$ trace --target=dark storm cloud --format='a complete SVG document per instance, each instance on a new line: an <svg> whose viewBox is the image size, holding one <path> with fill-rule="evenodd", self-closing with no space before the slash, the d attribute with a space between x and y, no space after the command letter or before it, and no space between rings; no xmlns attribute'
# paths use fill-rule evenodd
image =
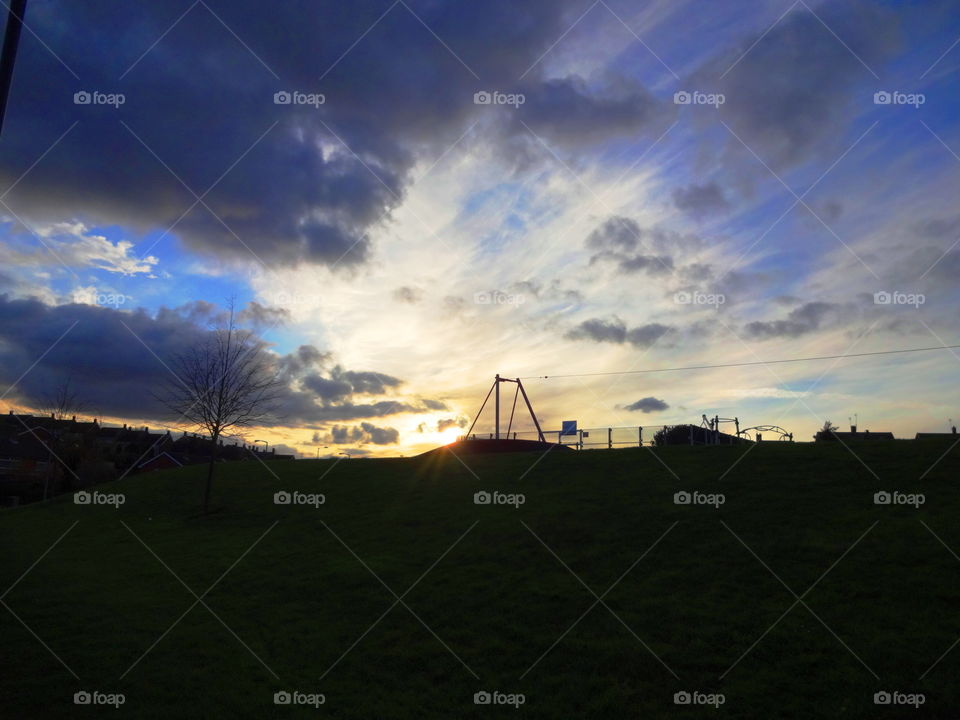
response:
<svg viewBox="0 0 960 720"><path fill-rule="evenodd" d="M274 417L263 422L264 426L279 426L312 427L333 421L343 421L382 417L398 414L429 412L423 405L397 400L385 400L367 403L358 403L347 399L330 404L316 403L318 397L309 392L290 390L283 392Z"/></svg>
<svg viewBox="0 0 960 720"><path fill-rule="evenodd" d="M338 379L326 378L318 374L312 374L303 378L301 382L304 387L312 392L314 396L325 402L334 402L345 399L351 395L353 391L352 385L344 379Z"/></svg>
<svg viewBox="0 0 960 720"><path fill-rule="evenodd" d="M862 102L869 102L878 82L864 64L881 76L884 63L898 47L898 18L890 11L875 4L828 1L814 7L819 19L801 3L788 13L761 40L759 32L743 39L739 46L705 64L688 82L704 92L723 92L727 101L717 111L721 119L775 171L809 160L812 155L829 149L828 156L844 150L836 144L844 137L843 128L859 110L857 88L862 89ZM731 136L730 147L752 167L758 162Z"/></svg>
<svg viewBox="0 0 960 720"><path fill-rule="evenodd" d="M330 371L329 377L325 377L317 372L304 376L301 380L302 385L325 403L336 402L359 394L372 395L383 395L390 389L395 388L402 384L402 380L386 374L369 371L349 371L337 366Z"/></svg>
<svg viewBox="0 0 960 720"><path fill-rule="evenodd" d="M123 313L100 307L74 304L50 307L34 299L12 300L0 295L0 380L6 392L22 373L27 372L6 398L35 404L68 376L91 412L157 419L165 413L152 395L171 375L158 358L170 359L205 339L205 331L174 310L162 309L154 318L142 311ZM42 361L26 372L42 356Z"/></svg>
<svg viewBox="0 0 960 720"><path fill-rule="evenodd" d="M565 146L578 146L624 136L634 137L638 134L659 128L662 132L673 109L657 99L635 81L621 78L598 90L590 89L582 78L571 76L563 79L552 79L524 89L525 101L515 113L517 134L522 136L523 122L536 135Z"/></svg>
<svg viewBox="0 0 960 720"><path fill-rule="evenodd" d="M175 358L206 340L209 326L196 323L197 318L221 315L215 308L192 304L175 309L161 308L153 317L144 311L128 312L80 304L49 306L36 299L12 299L0 294L0 387L8 400L34 406L68 377L91 413L111 416L175 421L155 397L170 379ZM262 424L298 426L444 409L443 402L425 399L411 402L376 397L402 385L401 379L379 372L343 370L339 365L325 371L331 355L306 344L289 354L271 357L282 385L272 416Z"/></svg>
<svg viewBox="0 0 960 720"><path fill-rule="evenodd" d="M816 331L827 324L828 320L837 319L845 310L844 306L835 303L821 302L809 302L794 309L784 319L771 321L756 321L746 324L745 330L748 337L761 340L776 338L796 338Z"/></svg>
<svg viewBox="0 0 960 720"><path fill-rule="evenodd" d="M328 352L323 352L311 345L302 345L296 351L284 356L278 361L281 377L287 381L301 375L308 370L322 368L326 366L332 358L332 354Z"/></svg>
<svg viewBox="0 0 960 720"><path fill-rule="evenodd" d="M672 196L675 207L697 218L702 218L709 215L722 213L730 209L730 204L724 192L717 183L712 182L702 185L695 184L674 189Z"/></svg>
<svg viewBox="0 0 960 720"><path fill-rule="evenodd" d="M653 412L657 412L665 410L669 408L668 404L662 400L651 396L647 396L622 408L628 411L639 411L647 414Z"/></svg>
<svg viewBox="0 0 960 720"><path fill-rule="evenodd" d="M652 323L629 329L624 322L615 317L610 320L590 319L582 322L575 328L567 332L565 337L572 340L588 340L600 343L604 342L616 344L628 343L637 347L644 348L649 347L673 328L657 323Z"/></svg>
<svg viewBox="0 0 960 720"><path fill-rule="evenodd" d="M395 377L381 373L369 371L345 371L342 376L350 382L353 388L353 392L359 394L366 394L381 395L385 393L390 389L398 387L403 381Z"/></svg>
<svg viewBox="0 0 960 720"><path fill-rule="evenodd" d="M56 143L9 196L9 205L26 218L48 220L82 218L94 223L127 225L138 231L170 227L195 251L284 264L307 262L349 266L366 261L372 249L368 235L401 200L419 156L438 157L477 119L495 108L474 104L473 93L484 88L510 90L582 9L572 0L546 0L437 3L417 0L391 5L374 1L297 3L228 2L127 4L95 0L79 4L55 0L32 3L4 131L9 141L0 162L0 181L9 185ZM577 78L543 80L538 64L525 80L523 115L537 133L571 148L609 136L634 135L656 118L656 103L644 89L626 80L589 88ZM532 142L517 114L490 124L491 132ZM125 94L121 107L73 103L78 91ZM324 94L324 104L274 104L278 90Z"/></svg>

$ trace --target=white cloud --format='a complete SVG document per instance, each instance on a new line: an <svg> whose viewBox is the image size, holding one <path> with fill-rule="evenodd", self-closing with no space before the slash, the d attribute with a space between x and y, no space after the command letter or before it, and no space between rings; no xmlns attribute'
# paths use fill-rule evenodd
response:
<svg viewBox="0 0 960 720"><path fill-rule="evenodd" d="M95 234L81 222L38 225L31 229L40 238L6 244L1 251L5 264L19 266L65 266L69 268L95 269L127 276L143 274L150 275L159 261L157 257L150 255L140 258L134 250L134 244L126 240L111 241L104 236Z"/></svg>

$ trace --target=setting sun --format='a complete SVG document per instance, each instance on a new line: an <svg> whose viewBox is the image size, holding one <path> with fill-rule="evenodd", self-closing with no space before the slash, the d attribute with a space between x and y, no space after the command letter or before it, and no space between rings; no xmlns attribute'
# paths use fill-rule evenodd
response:
<svg viewBox="0 0 960 720"><path fill-rule="evenodd" d="M462 433L462 429L458 427L451 427L439 433L439 439L442 444L446 445L455 442Z"/></svg>

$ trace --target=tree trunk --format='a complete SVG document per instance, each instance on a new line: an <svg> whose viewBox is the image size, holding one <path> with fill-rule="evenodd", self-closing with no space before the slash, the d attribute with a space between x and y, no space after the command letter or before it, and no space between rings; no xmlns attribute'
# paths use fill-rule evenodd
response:
<svg viewBox="0 0 960 720"><path fill-rule="evenodd" d="M216 455L218 439L218 434L213 436L212 440L208 470L204 494L203 505L203 510L204 514L209 513L209 506Z"/></svg>

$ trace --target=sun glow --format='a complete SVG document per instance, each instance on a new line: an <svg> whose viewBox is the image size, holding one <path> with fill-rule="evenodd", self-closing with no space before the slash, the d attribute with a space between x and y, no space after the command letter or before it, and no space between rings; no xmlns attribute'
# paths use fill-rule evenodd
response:
<svg viewBox="0 0 960 720"><path fill-rule="evenodd" d="M445 445L455 442L462 433L462 429L458 427L450 427L439 434L441 443Z"/></svg>

